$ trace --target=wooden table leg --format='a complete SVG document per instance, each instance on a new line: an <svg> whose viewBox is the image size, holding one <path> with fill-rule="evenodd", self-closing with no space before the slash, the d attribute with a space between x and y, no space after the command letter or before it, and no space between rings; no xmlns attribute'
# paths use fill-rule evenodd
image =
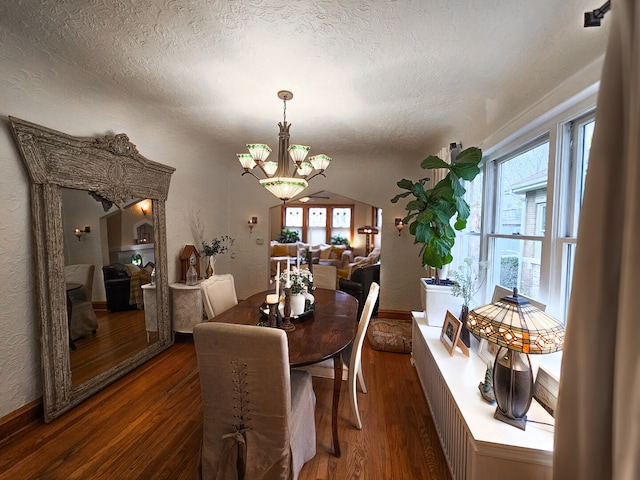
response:
<svg viewBox="0 0 640 480"><path fill-rule="evenodd" d="M333 356L334 364L334 384L332 410L332 431L333 435L334 455L340 458L341 454L338 436L338 412L340 393L342 384L343 364L342 358L340 353Z"/></svg>

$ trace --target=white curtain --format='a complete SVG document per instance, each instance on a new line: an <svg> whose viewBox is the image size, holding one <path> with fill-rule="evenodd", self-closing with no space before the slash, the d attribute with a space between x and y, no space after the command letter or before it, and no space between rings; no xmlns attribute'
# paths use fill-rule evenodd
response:
<svg viewBox="0 0 640 480"><path fill-rule="evenodd" d="M580 222L572 291L568 317L556 421L554 456L554 479L607 480L640 480L640 301L640 122L640 7L635 0L616 0L604 21L612 23L597 106L595 131L590 156L583 207Z"/></svg>

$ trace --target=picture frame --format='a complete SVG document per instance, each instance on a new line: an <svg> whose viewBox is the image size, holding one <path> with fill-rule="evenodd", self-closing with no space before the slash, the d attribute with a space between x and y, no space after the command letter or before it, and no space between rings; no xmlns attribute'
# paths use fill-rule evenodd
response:
<svg viewBox="0 0 640 480"><path fill-rule="evenodd" d="M478 356L490 367L492 367L495 360L495 357L499 348L499 345L489 342L485 339L481 337L478 349Z"/></svg>
<svg viewBox="0 0 640 480"><path fill-rule="evenodd" d="M468 349L460 339L460 333L462 329L462 323L457 317L447 310L443 324L440 339L443 344L451 356L453 357L456 347L460 347L462 353L468 356L469 354Z"/></svg>

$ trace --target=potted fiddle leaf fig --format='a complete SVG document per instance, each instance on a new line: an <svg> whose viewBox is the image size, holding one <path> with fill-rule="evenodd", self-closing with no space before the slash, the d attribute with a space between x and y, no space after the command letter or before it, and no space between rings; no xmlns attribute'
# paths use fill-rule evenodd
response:
<svg viewBox="0 0 640 480"><path fill-rule="evenodd" d="M456 231L465 229L470 212L470 207L463 197L466 191L461 180L472 181L480 172L479 164L482 158L482 150L476 147L471 147L460 152L450 165L433 154L421 162L421 169L430 170L443 168L448 170L448 174L432 188L425 189L425 184L431 178L425 177L415 182L405 179L398 181L397 186L407 191L397 195L390 201L395 204L401 199L412 195L413 197L404 208L409 212L403 220L404 225L409 225L409 231L415 237L414 243L423 245L420 252L423 267L429 266L439 270L453 260L451 250L455 243ZM456 216L455 223L451 224L454 216Z"/></svg>
<svg viewBox="0 0 640 480"><path fill-rule="evenodd" d="M452 262L453 258L451 251L455 243L456 232L465 229L471 209L464 198L465 190L462 181L472 181L480 172L479 164L482 158L482 150L476 147L470 147L460 152L449 164L437 156L431 155L421 162L421 168L427 170L448 169L446 176L431 188L424 188L430 177L421 178L415 182L404 178L397 182L397 186L406 191L395 196L390 202L395 203L404 198L411 197L405 208L408 213L402 221L405 225L409 225L409 233L414 236L414 244L421 244L420 256L423 268L432 267L437 271L434 279L421 279L425 295L425 312L430 325L442 325L447 309L453 312L461 309L461 302L451 294L451 283L442 286L438 270Z"/></svg>

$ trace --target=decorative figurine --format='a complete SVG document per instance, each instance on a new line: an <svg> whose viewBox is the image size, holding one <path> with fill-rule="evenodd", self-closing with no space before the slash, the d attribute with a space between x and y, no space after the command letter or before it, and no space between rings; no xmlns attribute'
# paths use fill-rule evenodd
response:
<svg viewBox="0 0 640 480"><path fill-rule="evenodd" d="M490 365L488 365L485 374L485 381L479 383L478 387L480 391L482 398L486 401L491 404L495 404L495 398L492 385L493 381L493 376L492 369Z"/></svg>

